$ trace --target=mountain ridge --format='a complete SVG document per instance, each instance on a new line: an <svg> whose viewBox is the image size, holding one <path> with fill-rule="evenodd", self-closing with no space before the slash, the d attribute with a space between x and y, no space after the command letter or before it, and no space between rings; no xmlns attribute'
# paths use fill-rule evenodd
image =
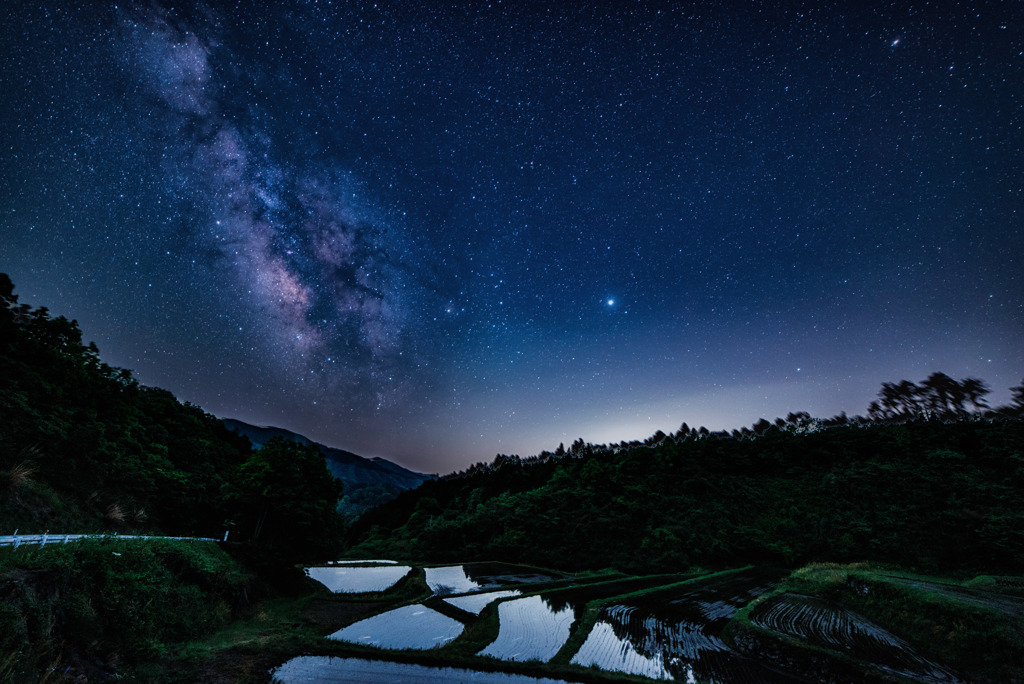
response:
<svg viewBox="0 0 1024 684"><path fill-rule="evenodd" d="M227 418L221 420L229 430L233 430L249 439L254 448L258 448L275 437L280 437L304 444L317 446L324 458L328 469L334 477L342 482L345 487L339 508L349 518L357 517L367 510L394 498L403 491L413 489L435 476L410 470L381 457L367 458L346 450L322 444L298 433L275 426L257 426L235 419Z"/></svg>

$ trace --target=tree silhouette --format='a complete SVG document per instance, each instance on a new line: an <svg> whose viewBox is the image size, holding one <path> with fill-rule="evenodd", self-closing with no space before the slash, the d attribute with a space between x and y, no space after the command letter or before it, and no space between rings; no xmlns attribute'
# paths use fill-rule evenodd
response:
<svg viewBox="0 0 1024 684"><path fill-rule="evenodd" d="M926 409L938 415L942 415L952 412L963 412L963 394L958 383L952 378L942 372L934 372L922 384L923 396Z"/></svg>
<svg viewBox="0 0 1024 684"><path fill-rule="evenodd" d="M984 381L976 378L964 378L960 384L961 390L965 397L966 401L970 402L976 411L989 408L989 404L985 401L984 396L990 393L990 389Z"/></svg>
<svg viewBox="0 0 1024 684"><path fill-rule="evenodd" d="M1013 413L1018 414L1024 413L1024 380L1022 380L1021 385L1010 388L1012 395L1012 401L1013 403L1010 408Z"/></svg>
<svg viewBox="0 0 1024 684"><path fill-rule="evenodd" d="M945 417L961 416L968 413L965 405L970 404L976 412L989 407L984 398L991 390L985 382L976 378L968 378L958 381L941 372L934 372L919 385L905 380L895 383L883 383L877 399L868 406L868 417L877 421L903 421L930 416Z"/></svg>

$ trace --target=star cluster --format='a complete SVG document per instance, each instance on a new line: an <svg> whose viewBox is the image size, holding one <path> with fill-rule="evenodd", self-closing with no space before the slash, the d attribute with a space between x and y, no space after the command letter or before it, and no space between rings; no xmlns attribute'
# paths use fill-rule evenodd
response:
<svg viewBox="0 0 1024 684"><path fill-rule="evenodd" d="M23 299L77 318L108 360L219 415L287 427L324 442L429 471L447 471L501 452L527 455L582 436L593 442L640 438L687 423L726 429L802 409L821 415L863 412L882 381L922 378L934 370L988 380L998 404L1024 374L1023 159L1024 13L1015 3L907 4L889 7L661 3L495 3L293 3L260 9L179 3L124 7L22 2L5 10L0 143L0 269L10 273Z"/></svg>

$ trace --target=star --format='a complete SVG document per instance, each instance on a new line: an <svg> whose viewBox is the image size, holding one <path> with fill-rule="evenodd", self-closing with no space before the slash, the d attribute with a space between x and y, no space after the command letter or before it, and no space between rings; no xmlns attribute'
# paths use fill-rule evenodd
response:
<svg viewBox="0 0 1024 684"><path fill-rule="evenodd" d="M650 423L609 424L601 418L621 412L624 382L632 401L667 407L660 428L699 421L730 428L802 408L821 415L863 411L881 382L918 377L917 358L936 358L934 369L960 378L978 374L998 391L1019 383L1021 291L1016 256L1024 252L1024 232L1004 229L1019 222L1019 184L996 153L1020 147L1013 97L1020 65L1004 56L1010 19L976 20L944 6L909 18L894 2L864 17L824 6L812 27L775 13L750 13L744 22L723 25L716 7L671 10L672 3L622 3L611 10L551 13L531 2L512 14L483 4L470 22L447 3L394 3L381 14L367 2L269 7L257 24L241 7L185 0L198 11L92 8L53 14L44 2L8 2L18 67L6 75L0 122L5 134L0 189L0 265L30 305L45 305L78 318L107 361L140 359L139 376L217 415L267 422L364 455L395 457L424 472L451 472L500 450L527 456L555 447L567 433L594 442L647 438ZM960 72L992 87L957 89L923 74ZM971 39L931 50L922 36L969 35ZM585 386L588 400L566 404L564 388ZM817 69L812 56L828 47L830 69ZM653 32L649 5L666 5ZM985 285L957 286L980 272ZM663 41L683 30L687 41Z"/></svg>

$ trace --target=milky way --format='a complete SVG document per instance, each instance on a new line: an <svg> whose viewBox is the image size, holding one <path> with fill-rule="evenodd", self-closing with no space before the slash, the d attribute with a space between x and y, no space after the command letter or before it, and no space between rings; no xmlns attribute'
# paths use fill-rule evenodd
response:
<svg viewBox="0 0 1024 684"><path fill-rule="evenodd" d="M216 5L156 3L137 8L18 2L2 21L0 261L24 300L76 318L107 360L220 416L286 427L328 443L429 471L447 471L501 452L528 455L582 437L595 443L640 438L682 423L728 429L794 411L863 413L882 381L922 379L933 371L988 380L998 405L1024 376L1024 286L1021 155L1024 138L1024 12L1016 3L893 7L688 7L683 3L478 3L458 9L436 3L296 3L253 11Z"/></svg>
<svg viewBox="0 0 1024 684"><path fill-rule="evenodd" d="M388 252L385 231L362 218L350 201L345 181L332 168L307 169L317 163L304 159L301 150L282 161L272 126L261 123L269 116L247 97L245 114L232 113L232 93L245 86L242 76L212 64L220 46L216 28L207 28L209 37L172 25L166 12L152 10L141 18L122 17L118 22L125 45L125 66L170 112L159 125L169 162L168 175L178 180L183 201L199 208L193 223L200 247L214 250L233 282L228 285L258 316L268 348L290 368L323 369L324 363L346 362L344 370L334 373L343 384L331 386L332 393L347 390L353 381L369 380L378 398L376 406L388 401L389 389L381 379L395 373L393 360L403 349L402 283Z"/></svg>

